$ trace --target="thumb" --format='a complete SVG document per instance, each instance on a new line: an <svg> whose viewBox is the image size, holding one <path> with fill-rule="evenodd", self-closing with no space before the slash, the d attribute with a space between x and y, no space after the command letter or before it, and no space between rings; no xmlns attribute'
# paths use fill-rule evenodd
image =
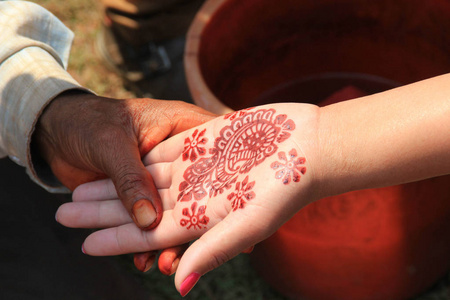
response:
<svg viewBox="0 0 450 300"><path fill-rule="evenodd" d="M138 147L132 143L127 143L122 141L119 148L109 151L110 155L105 157L106 161L104 163L105 172L112 180L116 189L118 196L138 227L145 230L152 229L158 225L162 217L162 208L161 199L156 187L150 174L142 163Z"/></svg>
<svg viewBox="0 0 450 300"><path fill-rule="evenodd" d="M175 284L178 290L183 297L193 288L202 275L218 267L263 239L263 233L259 230L257 226L252 226L248 223L249 218L238 217L237 214L231 214L224 219L203 235L188 248L180 260L175 279Z"/></svg>

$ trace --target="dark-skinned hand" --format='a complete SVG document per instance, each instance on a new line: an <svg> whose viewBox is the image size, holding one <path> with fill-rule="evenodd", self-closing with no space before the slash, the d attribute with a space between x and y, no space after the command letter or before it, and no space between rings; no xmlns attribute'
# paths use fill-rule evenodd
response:
<svg viewBox="0 0 450 300"><path fill-rule="evenodd" d="M77 90L72 90L61 94L48 105L39 119L33 139L40 153L60 182L71 190L84 183L107 177L111 178L121 201L138 227L145 230L151 229L158 225L162 216L161 200L152 178L140 159L160 142L173 135L208 121L216 116L212 113L193 105L179 101L169 101L150 99L126 99L122 100L100 97ZM150 258L148 252L135 255L135 266L141 270L148 270Z"/></svg>

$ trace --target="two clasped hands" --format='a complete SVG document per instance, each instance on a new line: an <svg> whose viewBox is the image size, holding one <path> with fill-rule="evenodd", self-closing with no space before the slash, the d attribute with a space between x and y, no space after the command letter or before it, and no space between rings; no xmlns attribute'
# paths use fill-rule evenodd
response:
<svg viewBox="0 0 450 300"><path fill-rule="evenodd" d="M321 108L308 104L291 103L273 104L251 108L221 116L216 116L196 106L180 102L139 99L118 100L103 98L77 91L66 92L53 101L41 117L35 135L38 149L61 182L74 191L73 202L62 205L57 213L57 221L68 227L103 228L89 235L82 246L86 254L99 256L135 253L135 264L141 270L148 270L154 261L157 251L162 250L158 264L164 274L175 274L175 286L185 296L201 276L242 252L249 251L255 245L272 234L301 208L318 199L352 190L398 184L450 173L450 142L448 138L450 102L445 96L449 74L428 80L382 93Z"/></svg>

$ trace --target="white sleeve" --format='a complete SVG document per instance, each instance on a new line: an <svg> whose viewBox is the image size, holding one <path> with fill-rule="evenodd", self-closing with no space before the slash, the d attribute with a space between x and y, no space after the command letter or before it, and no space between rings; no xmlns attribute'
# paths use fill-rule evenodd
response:
<svg viewBox="0 0 450 300"><path fill-rule="evenodd" d="M83 89L66 71L73 34L64 24L48 11L36 4L24 1L0 1L0 158L8 156L17 163L26 167L32 179L45 188L51 191L58 191L59 187L55 188L47 185L38 178L31 162L30 147L31 138L36 122L46 105L56 96L69 89Z"/></svg>

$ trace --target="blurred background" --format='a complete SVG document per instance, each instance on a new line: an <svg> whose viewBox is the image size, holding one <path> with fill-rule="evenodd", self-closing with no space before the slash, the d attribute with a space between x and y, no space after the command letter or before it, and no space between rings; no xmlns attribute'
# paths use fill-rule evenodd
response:
<svg viewBox="0 0 450 300"><path fill-rule="evenodd" d="M99 32L101 21L97 1L89 0L34 0L34 2L46 8L54 14L61 20L75 33L75 37L69 63L69 73L81 84L101 96L117 98L135 98L135 94L124 88L124 83L119 76L105 67L96 52L94 47L96 36ZM256 273L251 266L248 255L241 254L236 258L219 268L203 276L197 285L185 299L225 299L250 299L254 300L263 299L286 299L266 284ZM155 268L144 274L135 270L132 261L132 256L125 255L117 258L123 266L124 272L131 272L147 288L151 291L152 299L181 299L174 287L173 276L169 277L163 275ZM441 300L450 299L450 273L428 291L413 300Z"/></svg>

